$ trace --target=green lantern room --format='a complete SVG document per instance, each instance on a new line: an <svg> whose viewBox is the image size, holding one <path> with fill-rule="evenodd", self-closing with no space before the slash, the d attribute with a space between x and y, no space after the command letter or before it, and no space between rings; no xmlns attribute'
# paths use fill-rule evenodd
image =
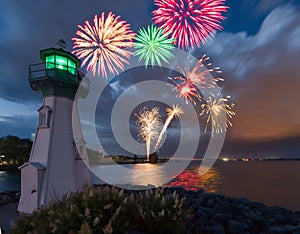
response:
<svg viewBox="0 0 300 234"><path fill-rule="evenodd" d="M52 49L42 50L40 53L40 57L42 61L46 62L46 69L51 70L51 69L55 69L63 71L68 71L71 75L76 75L76 71L80 64L80 62L76 57L71 54L61 50L50 48ZM69 77L72 78L72 76Z"/></svg>
<svg viewBox="0 0 300 234"><path fill-rule="evenodd" d="M80 61L77 57L70 53L62 49L51 48L42 50L40 52L40 58L42 61L42 63L34 64L29 66L29 80L31 87L34 91L40 92L44 97L49 96L60 96L69 98L73 99L81 82L82 82L82 78L77 70L80 65Z"/></svg>

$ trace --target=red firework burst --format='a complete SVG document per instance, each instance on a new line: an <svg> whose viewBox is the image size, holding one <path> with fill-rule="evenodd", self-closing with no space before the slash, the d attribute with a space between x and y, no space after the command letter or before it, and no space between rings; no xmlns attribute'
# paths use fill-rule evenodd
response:
<svg viewBox="0 0 300 234"><path fill-rule="evenodd" d="M167 33L170 33L171 37L177 40L178 48L182 48L182 49L196 46L200 47L200 42L205 43L210 36L216 33L216 30L222 30L220 22L226 18L221 14L227 11L228 7L224 5L226 0L154 0L156 6L158 6L158 9L153 11L153 19L155 23L164 28Z"/></svg>

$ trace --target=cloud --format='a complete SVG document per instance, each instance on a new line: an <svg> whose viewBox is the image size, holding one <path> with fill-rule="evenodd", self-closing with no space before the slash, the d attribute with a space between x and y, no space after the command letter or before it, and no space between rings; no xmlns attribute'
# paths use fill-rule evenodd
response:
<svg viewBox="0 0 300 234"><path fill-rule="evenodd" d="M224 72L225 83L220 85L224 87L224 94L231 94L236 105L237 116L233 121L234 125L229 131L231 137L249 139L271 139L277 137L286 137L296 135L300 132L299 99L299 74L298 69L299 63L300 45L299 41L300 35L300 11L292 4L281 6L271 10L275 6L281 5L282 0L242 1L249 7L254 7L258 11L268 14L256 35L249 36L246 32L233 33L223 32L217 34L203 49L212 59L214 64L221 67ZM0 109L0 135L15 134L29 137L34 130L36 125L37 114L34 109L34 117L30 117L16 107L16 112L8 116L3 110L7 108L8 104L1 105L1 99L11 100L11 104L15 102L37 105L41 102L41 96L30 89L28 81L28 65L39 62L39 50L53 46L55 47L58 39L63 38L68 42L67 49L71 50L72 44L71 39L75 34L78 24L83 24L85 20L92 20L94 14L111 11L119 15L130 23L135 31L139 28L150 23L153 1L130 0L130 4L125 0L103 1L88 0L84 1L53 1L42 2L34 0L29 3L22 1L18 2L7 0L2 0L0 4L0 38ZM102 99L98 112L100 113L99 123L105 141L110 144L109 126L104 126L107 122L100 122L108 116L115 99L130 84L141 80L167 78L168 72L155 73L155 78L149 70L141 77L139 69L127 74L123 74ZM177 131L170 131L170 137Z"/></svg>
<svg viewBox="0 0 300 234"><path fill-rule="evenodd" d="M273 9L277 6L281 4L282 3L284 3L284 0L261 0L260 2L259 0L256 6L256 11L259 13L267 13Z"/></svg>
<svg viewBox="0 0 300 234"><path fill-rule="evenodd" d="M224 72L225 86L224 93L232 95L236 106L237 117L233 120L234 125L230 132L231 135L236 138L257 139L268 139L293 136L298 135L300 131L300 113L298 108L300 96L299 90L300 82L298 69L299 65L300 46L298 41L300 37L300 9L292 5L285 5L275 9L266 17L257 34L253 36L249 36L244 32L234 34L226 32L219 33L211 42L204 47L204 51L211 56L215 65L221 66Z"/></svg>
<svg viewBox="0 0 300 234"><path fill-rule="evenodd" d="M37 117L19 115L17 116L9 116L11 117L4 116L0 116L0 137L6 136L9 135L15 135L20 137L29 138L32 136L32 132L33 132L37 124Z"/></svg>
<svg viewBox="0 0 300 234"><path fill-rule="evenodd" d="M0 82L0 97L5 99L26 102L36 102L41 99L38 95L31 91L28 82L28 65L40 62L39 55L39 50L51 47L56 47L56 42L61 38L66 40L68 50L72 50L72 43L71 39L75 34L78 24L83 24L85 20L92 20L95 14L100 14L104 11L107 12L112 11L123 19L129 22L135 31L141 26L150 23L150 19L151 15L149 11L150 6L148 1L132 0L129 5L127 1L120 0L108 1L96 1L92 0L80 1L49 1L43 2L36 0L30 2L22 1L18 2L7 0L2 0L0 4L0 24L1 28L0 35Z"/></svg>
<svg viewBox="0 0 300 234"><path fill-rule="evenodd" d="M18 115L29 116L36 114L36 110L38 109L40 105L33 104L27 105L26 105L23 103L17 103L13 101L9 101L5 99L0 98L0 107L1 115L4 116L10 117Z"/></svg>

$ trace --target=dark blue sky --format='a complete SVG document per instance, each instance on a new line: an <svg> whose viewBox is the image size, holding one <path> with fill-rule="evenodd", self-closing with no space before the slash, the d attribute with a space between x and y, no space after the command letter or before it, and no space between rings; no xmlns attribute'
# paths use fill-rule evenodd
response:
<svg viewBox="0 0 300 234"><path fill-rule="evenodd" d="M222 85L226 94L230 94L236 104L237 117L233 121L234 126L229 130L228 138L234 141L269 141L300 136L300 113L299 106L300 94L299 90L300 84L299 66L300 56L300 1L292 0L246 0L242 1L228 0L227 4L230 8L226 14L227 19L221 23L225 30L219 33L202 48L195 51L194 55L199 58L204 51L212 60L215 65L221 67L225 81ZM22 137L30 137L35 131L37 119L37 110L41 103L41 97L30 89L28 82L28 65L39 62L39 50L55 46L58 39L63 38L67 43L67 49L71 51L72 45L71 39L75 34L78 24L83 24L85 20L93 20L93 15L111 11L118 15L131 24L134 31L151 23L151 12L155 7L152 0L57 0L49 1L33 0L29 2L24 0L1 0L0 7L0 137L10 134Z"/></svg>

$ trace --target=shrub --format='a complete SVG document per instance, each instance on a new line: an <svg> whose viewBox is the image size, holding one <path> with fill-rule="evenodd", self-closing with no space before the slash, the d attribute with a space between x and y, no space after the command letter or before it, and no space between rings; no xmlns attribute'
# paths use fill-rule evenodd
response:
<svg viewBox="0 0 300 234"><path fill-rule="evenodd" d="M79 193L74 193L68 196L64 196L62 200L51 204L47 207L43 207L36 211L29 217L23 217L18 220L13 230L13 234L26 234L67 233L82 233L86 234L93 233L127 233L134 230L145 233L181 233L183 224L183 218L187 215L183 208L183 199L176 192L170 193L166 193L162 188L149 190L141 192L131 191L127 191L110 186L91 188Z"/></svg>

